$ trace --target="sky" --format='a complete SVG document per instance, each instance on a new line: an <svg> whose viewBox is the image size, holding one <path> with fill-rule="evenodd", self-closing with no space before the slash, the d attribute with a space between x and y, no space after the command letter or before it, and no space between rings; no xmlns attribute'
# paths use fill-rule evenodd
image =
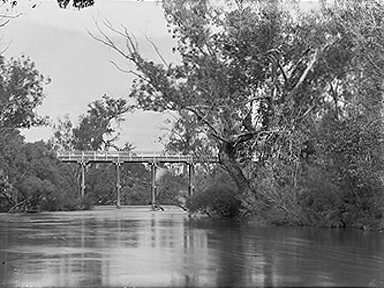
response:
<svg viewBox="0 0 384 288"><path fill-rule="evenodd" d="M52 82L44 88L46 96L42 106L37 109L39 115L48 116L55 121L68 113L73 122L77 122L80 115L86 112L88 104L106 94L114 98L123 97L128 98L132 81L134 76L120 71L110 63L111 59L124 69L134 68L129 63L114 51L91 37L89 32L96 36L100 36L96 23L118 43L123 45L123 38L103 28L102 19L107 19L117 28L124 26L135 35L139 43L139 48L143 55L151 59L158 59L152 47L145 39L144 34L148 37L158 46L160 51L169 62L178 62L178 56L171 53L174 43L168 33L161 6L155 2L149 1L142 2L125 0L97 0L95 6L78 11L71 8L65 10L59 9L55 1L32 1L26 0L20 2L16 9L24 14L10 22L0 30L2 38L1 46L2 50L7 48L3 55L7 58L19 56L23 54L29 56L36 64L37 69L44 75L51 78ZM126 115L126 120L121 126L121 133L119 144L127 142L134 144L137 151L161 151L163 146L157 141L166 131L161 128L167 127L164 120L173 116L167 113L163 114L149 112L137 111ZM49 139L52 135L51 128L34 128L23 132L27 142ZM35 8L31 8L33 4L37 4Z"/></svg>

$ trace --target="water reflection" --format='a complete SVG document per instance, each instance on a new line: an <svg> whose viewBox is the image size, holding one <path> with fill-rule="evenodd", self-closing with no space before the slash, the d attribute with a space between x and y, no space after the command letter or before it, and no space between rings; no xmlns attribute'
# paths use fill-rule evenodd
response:
<svg viewBox="0 0 384 288"><path fill-rule="evenodd" d="M189 219L184 212L176 208L168 207L165 212L152 212L146 207L127 207L120 210L104 206L93 211L44 213L37 215L0 215L0 286L44 287L53 286L65 287L156 286L198 287L207 286L227 287L264 286L368 286L374 279L376 283L384 283L384 259L383 234L374 232L297 228L258 227L220 220L200 219Z"/></svg>

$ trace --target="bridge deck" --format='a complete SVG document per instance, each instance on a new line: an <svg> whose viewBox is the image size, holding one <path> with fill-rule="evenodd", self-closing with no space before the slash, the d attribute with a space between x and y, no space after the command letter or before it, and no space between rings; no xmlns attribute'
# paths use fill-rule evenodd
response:
<svg viewBox="0 0 384 288"><path fill-rule="evenodd" d="M178 155L174 154L164 155L147 153L139 154L135 154L127 152L119 152L115 151L111 152L91 151L67 151L65 152L58 152L58 157L62 162L71 163L138 163L181 163L192 164L194 160L192 156Z"/></svg>

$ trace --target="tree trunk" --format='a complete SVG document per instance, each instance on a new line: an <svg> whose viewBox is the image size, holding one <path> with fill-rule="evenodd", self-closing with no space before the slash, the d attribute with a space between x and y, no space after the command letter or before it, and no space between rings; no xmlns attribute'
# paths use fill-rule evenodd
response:
<svg viewBox="0 0 384 288"><path fill-rule="evenodd" d="M224 143L219 149L219 158L220 162L226 169L232 179L238 188L239 194L242 198L242 200L247 200L252 195L254 200L257 200L257 195L252 192L249 181L244 175L243 171L238 163L235 158L235 150L232 143Z"/></svg>

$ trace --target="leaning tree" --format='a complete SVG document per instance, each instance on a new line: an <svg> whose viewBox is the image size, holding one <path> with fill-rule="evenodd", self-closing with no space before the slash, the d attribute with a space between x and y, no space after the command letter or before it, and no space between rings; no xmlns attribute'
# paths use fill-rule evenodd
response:
<svg viewBox="0 0 384 288"><path fill-rule="evenodd" d="M118 46L107 33L100 30L101 35L97 39L118 52L128 61L135 64L136 70L132 71L138 78L133 82L131 95L141 109L161 112L168 110L177 112L189 124L188 134L195 129L197 137L209 139L202 144L210 143L219 156L220 161L236 185L243 200L251 202L261 197L252 187L251 180L268 159L283 159L287 162L298 161L301 150L301 144L308 140L308 130L312 119L328 106L333 81L347 76L345 72L352 64L352 46L332 25L331 21L319 13L303 14L281 5L279 1L228 1L225 6L211 5L209 1L169 1L162 2L168 27L177 42L174 52L180 55L181 63L169 63L160 55L159 62L146 59L141 53L134 36L127 29L117 30L106 20L106 27L124 37L126 46Z"/></svg>

